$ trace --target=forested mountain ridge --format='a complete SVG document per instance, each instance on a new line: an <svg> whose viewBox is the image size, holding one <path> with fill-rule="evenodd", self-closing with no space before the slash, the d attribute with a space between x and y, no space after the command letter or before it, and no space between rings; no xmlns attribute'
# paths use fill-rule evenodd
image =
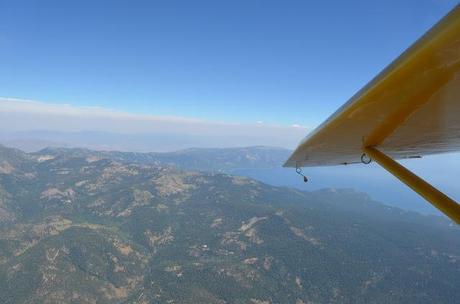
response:
<svg viewBox="0 0 460 304"><path fill-rule="evenodd" d="M144 165L116 161L91 154L56 153L29 154L0 146L0 303L334 303L452 303L460 296L460 230L442 218L424 216L375 203L367 195L349 190L328 190L309 192L269 186L247 178L215 173L184 171L159 163Z"/></svg>

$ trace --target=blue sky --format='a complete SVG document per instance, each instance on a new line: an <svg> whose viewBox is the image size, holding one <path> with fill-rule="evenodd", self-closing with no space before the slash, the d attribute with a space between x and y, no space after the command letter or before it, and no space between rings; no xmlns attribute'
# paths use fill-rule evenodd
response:
<svg viewBox="0 0 460 304"><path fill-rule="evenodd" d="M245 123L260 121L277 124L314 126L322 121L452 8L456 1L259 1L0 1L0 96L56 103L66 103L76 106L100 106L138 114L166 115L199 118L207 120Z"/></svg>

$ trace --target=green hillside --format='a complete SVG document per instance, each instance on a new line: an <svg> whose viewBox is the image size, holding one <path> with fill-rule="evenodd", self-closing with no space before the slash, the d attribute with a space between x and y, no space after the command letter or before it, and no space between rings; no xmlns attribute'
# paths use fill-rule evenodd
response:
<svg viewBox="0 0 460 304"><path fill-rule="evenodd" d="M349 190L329 190L306 192L269 186L250 179L222 174L185 171L170 167L162 162L147 164L121 162L88 153L54 153L28 154L0 146L0 303L296 303L453 303L460 297L460 230L440 217L428 217L386 206L373 201L367 195Z"/></svg>

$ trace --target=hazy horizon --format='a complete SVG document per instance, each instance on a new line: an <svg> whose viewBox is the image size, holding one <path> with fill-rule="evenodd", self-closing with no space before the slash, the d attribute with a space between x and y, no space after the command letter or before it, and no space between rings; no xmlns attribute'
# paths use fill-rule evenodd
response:
<svg viewBox="0 0 460 304"><path fill-rule="evenodd" d="M267 124L262 122L250 123L221 122L170 116L159 116L135 114L101 107L82 107L8 98L0 98L0 136L7 140L42 140L64 145L76 145L96 149L104 149L130 151L170 151L194 147L219 147L254 146L262 145L267 146L276 146L293 149L307 132L307 128L300 125L283 125ZM88 138L83 135L93 135Z"/></svg>

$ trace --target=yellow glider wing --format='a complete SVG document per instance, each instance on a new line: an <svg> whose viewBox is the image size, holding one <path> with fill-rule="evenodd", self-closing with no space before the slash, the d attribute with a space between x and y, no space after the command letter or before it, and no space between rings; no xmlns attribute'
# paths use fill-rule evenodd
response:
<svg viewBox="0 0 460 304"><path fill-rule="evenodd" d="M299 174L303 175L299 168L306 166L323 166L355 163L363 161L364 154L374 160L460 225L460 205L416 175L397 163L394 159L409 158L438 153L460 151L460 6L458 6L401 55L321 125L303 140L283 166L288 167L296 167Z"/></svg>
<svg viewBox="0 0 460 304"><path fill-rule="evenodd" d="M284 166L291 167L337 165L360 162L364 147L377 147L386 154L395 159L415 157L431 154L456 151L460 150L460 7L458 6L355 95L328 119L303 140Z"/></svg>

